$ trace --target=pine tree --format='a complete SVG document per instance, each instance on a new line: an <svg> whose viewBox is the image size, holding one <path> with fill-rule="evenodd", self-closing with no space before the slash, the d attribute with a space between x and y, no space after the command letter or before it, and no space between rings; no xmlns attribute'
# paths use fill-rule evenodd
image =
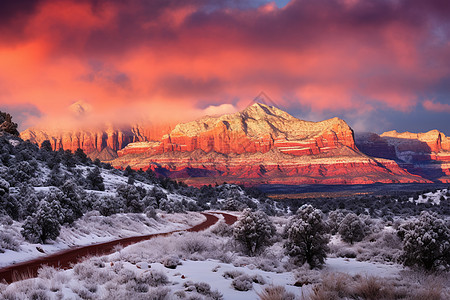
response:
<svg viewBox="0 0 450 300"><path fill-rule="evenodd" d="M242 216L235 226L233 234L234 238L243 248L246 253L250 255L254 255L258 253L266 246L271 244L271 240L275 233L275 228L269 217L264 212L260 211L253 212L249 209L245 209Z"/></svg>
<svg viewBox="0 0 450 300"><path fill-rule="evenodd" d="M295 263L302 265L307 262L311 268L321 267L324 263L328 249L329 236L327 234L327 227L322 217L322 212L309 205L303 205L297 212L288 225L286 231L287 241L285 244L286 254L292 257Z"/></svg>

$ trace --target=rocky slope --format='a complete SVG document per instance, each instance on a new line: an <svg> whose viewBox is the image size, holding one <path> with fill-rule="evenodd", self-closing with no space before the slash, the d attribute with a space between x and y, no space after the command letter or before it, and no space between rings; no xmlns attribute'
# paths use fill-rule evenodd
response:
<svg viewBox="0 0 450 300"><path fill-rule="evenodd" d="M424 133L414 133L406 132L400 133L394 130L379 135L372 133L357 135L356 142L358 148L364 153L373 157L394 159L398 161L401 167L405 168L411 173L416 174L434 181L450 182L450 138L438 130L434 130Z"/></svg>
<svg viewBox="0 0 450 300"><path fill-rule="evenodd" d="M319 122L309 122L297 119L287 113L272 106L257 103L240 112L216 117L207 117L191 122L177 125L170 133L157 142L146 142L132 143L118 152L119 157L111 162L116 167L125 167L129 165L136 169L144 169L151 168L170 177L182 179L191 184L219 183L224 181L229 182L253 184L272 183L298 184L305 183L352 184L382 182L388 183L397 182L427 182L427 180L409 173L403 169L393 160L381 159L376 160L361 153L355 145L352 129L342 120L335 118Z"/></svg>

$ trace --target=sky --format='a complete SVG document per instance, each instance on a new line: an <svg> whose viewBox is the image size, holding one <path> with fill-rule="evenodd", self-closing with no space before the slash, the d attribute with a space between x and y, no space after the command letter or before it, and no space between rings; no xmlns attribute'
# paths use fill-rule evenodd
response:
<svg viewBox="0 0 450 300"><path fill-rule="evenodd" d="M356 131L370 131L380 133L389 130L420 132L436 129L450 135L450 1L446 0L282 0L273 2L262 0L154 0L150 1L60 0L0 1L0 110L10 112L22 131L31 126L43 127L93 125L102 122L136 122L147 119L155 123L192 120L206 114L229 113L243 109L263 90L278 107L301 119L317 121L337 116L345 120Z"/></svg>

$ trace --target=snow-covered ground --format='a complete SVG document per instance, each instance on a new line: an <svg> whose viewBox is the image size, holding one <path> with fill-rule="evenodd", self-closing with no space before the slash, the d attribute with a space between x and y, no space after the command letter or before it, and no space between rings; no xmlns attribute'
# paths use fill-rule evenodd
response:
<svg viewBox="0 0 450 300"><path fill-rule="evenodd" d="M403 266L396 264L386 264L376 263L365 261L358 261L352 258L345 258L340 257L336 258L327 258L325 267L323 271L332 272L339 272L348 274L353 276L358 274L361 275L394 278L398 276L400 271L404 269Z"/></svg>
<svg viewBox="0 0 450 300"><path fill-rule="evenodd" d="M0 225L0 231L11 233L19 244L19 251L5 250L5 253L0 253L0 268L16 263L33 259L39 257L54 253L73 247L87 245L114 240L127 237L167 232L186 229L202 222L206 218L199 213L192 212L172 214L165 214L159 213L157 219L150 218L143 214L118 214L107 217L99 215L96 211L87 214L70 226L62 226L60 235L55 241L51 241L47 244L35 244L27 242L20 234L22 223L14 221L13 225Z"/></svg>
<svg viewBox="0 0 450 300"><path fill-rule="evenodd" d="M441 189L443 190L438 190L434 192L429 192L418 196L418 199L413 199L415 198L411 197L409 199L410 202L421 203L430 203L434 205L439 205L441 201L441 200L445 199L446 202L450 197L448 195L447 197L448 190L446 189Z"/></svg>

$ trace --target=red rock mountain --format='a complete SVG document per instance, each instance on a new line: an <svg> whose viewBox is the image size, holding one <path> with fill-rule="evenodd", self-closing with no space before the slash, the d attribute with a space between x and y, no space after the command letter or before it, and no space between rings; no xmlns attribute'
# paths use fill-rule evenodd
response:
<svg viewBox="0 0 450 300"><path fill-rule="evenodd" d="M31 141L40 145L45 140L50 140L54 150L62 149L74 151L80 148L93 159L98 158L104 161L107 161L117 157L117 151L122 149L130 143L141 141L159 140L164 135L171 130L170 125L166 124L160 126L152 125L116 126L110 125L100 126L99 128L88 130L66 130L68 131L31 128L20 133L22 139Z"/></svg>
<svg viewBox="0 0 450 300"><path fill-rule="evenodd" d="M361 153L355 145L352 129L341 119L335 118L319 122L311 122L300 120L277 108L256 102L241 112L215 117L207 117L191 122L179 124L159 141L131 143L118 152L119 157L111 162L115 167L125 167L129 165L136 169L153 168L169 176L182 179L189 183L198 185L223 181L249 184L272 183L298 184L303 183L348 184L383 182L387 183L398 182L430 182L425 179L411 174L397 165L396 161L385 159L375 159Z"/></svg>
<svg viewBox="0 0 450 300"><path fill-rule="evenodd" d="M401 167L405 168L410 172L435 181L446 182L450 182L450 138L438 130L434 130L424 133L414 133L406 132L400 133L394 130L378 135L373 133L358 135L356 141L358 148L364 153L371 156L394 159L398 161Z"/></svg>

